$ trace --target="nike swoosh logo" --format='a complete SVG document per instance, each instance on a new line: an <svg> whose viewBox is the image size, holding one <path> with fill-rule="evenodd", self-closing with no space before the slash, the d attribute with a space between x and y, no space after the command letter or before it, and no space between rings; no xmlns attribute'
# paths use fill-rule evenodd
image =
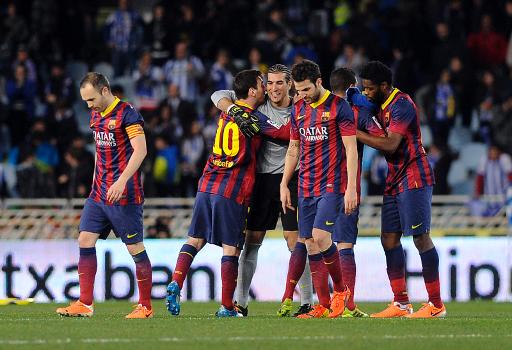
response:
<svg viewBox="0 0 512 350"><path fill-rule="evenodd" d="M297 118L297 120L300 120L304 118L306 116L304 115L299 115Z"/></svg>
<svg viewBox="0 0 512 350"><path fill-rule="evenodd" d="M327 221L324 223L328 226L334 225L334 222Z"/></svg>
<svg viewBox="0 0 512 350"><path fill-rule="evenodd" d="M411 227L413 230L421 226L423 223L421 223L417 225L412 225Z"/></svg>
<svg viewBox="0 0 512 350"><path fill-rule="evenodd" d="M91 123L90 126L90 128L93 128L96 123Z"/></svg>
<svg viewBox="0 0 512 350"><path fill-rule="evenodd" d="M133 234L128 234L127 237L129 239L134 237L139 234L137 233Z"/></svg>
<svg viewBox="0 0 512 350"><path fill-rule="evenodd" d="M442 310L435 312L431 312L431 316L435 316L441 313L443 311Z"/></svg>

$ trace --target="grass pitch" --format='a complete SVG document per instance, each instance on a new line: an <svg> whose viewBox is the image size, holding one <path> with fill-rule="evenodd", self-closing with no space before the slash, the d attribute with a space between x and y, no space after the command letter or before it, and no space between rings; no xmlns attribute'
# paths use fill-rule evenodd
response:
<svg viewBox="0 0 512 350"><path fill-rule="evenodd" d="M62 304L37 304L25 306L10 306L0 307L0 349L209 349L376 349L480 349L512 349L512 304L487 302L455 303L447 304L448 317L444 319L422 320L396 319L328 319L302 320L291 318L284 319L276 317L277 303L250 303L250 317L235 319L215 319L214 314L218 307L218 303L196 303L186 302L182 304L182 315L174 318L168 314L161 299L154 302L155 317L147 320L125 320L123 316L131 311L131 304L124 302L110 302L96 304L94 317L90 319L78 318L64 318L57 315L54 310ZM380 303L364 304L359 305L362 310L369 312L379 311L386 306Z"/></svg>

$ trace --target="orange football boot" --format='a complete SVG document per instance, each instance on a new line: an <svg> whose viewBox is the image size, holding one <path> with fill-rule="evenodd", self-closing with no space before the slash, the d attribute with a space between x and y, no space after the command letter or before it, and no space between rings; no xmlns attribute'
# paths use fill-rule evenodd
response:
<svg viewBox="0 0 512 350"><path fill-rule="evenodd" d="M303 319L318 318L324 318L328 316L329 314L329 309L320 304L316 304L310 312L303 314L297 316L297 318Z"/></svg>
<svg viewBox="0 0 512 350"><path fill-rule="evenodd" d="M413 313L413 309L411 304L409 304L403 305L397 302L392 302L394 303L389 304L387 308L379 313L371 314L370 317L375 318L391 318L402 317Z"/></svg>
<svg viewBox="0 0 512 350"><path fill-rule="evenodd" d="M153 312L152 308L151 310L144 306L140 304L134 306L135 308L131 313L126 316L125 317L125 318L130 319L139 319L152 318L153 316Z"/></svg>
<svg viewBox="0 0 512 350"><path fill-rule="evenodd" d="M340 316L344 313L346 303L351 293L348 287L346 287L346 289L342 292L334 292L331 301L331 311L328 316L330 318L335 318Z"/></svg>
<svg viewBox="0 0 512 350"><path fill-rule="evenodd" d="M447 312L446 311L445 305L444 305L440 308L435 307L431 302L427 302L429 303L424 303L421 308L417 311L411 314L406 315L405 317L410 318L441 318L445 317Z"/></svg>
<svg viewBox="0 0 512 350"><path fill-rule="evenodd" d="M93 308L93 304L89 306L83 303L78 300L78 301L72 303L67 307L59 308L55 311L62 316L73 317L92 317L94 312Z"/></svg>

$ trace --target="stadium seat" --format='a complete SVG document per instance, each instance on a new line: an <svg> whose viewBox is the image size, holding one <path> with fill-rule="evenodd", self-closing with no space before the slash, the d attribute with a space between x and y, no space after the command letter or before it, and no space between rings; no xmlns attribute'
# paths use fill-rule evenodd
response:
<svg viewBox="0 0 512 350"><path fill-rule="evenodd" d="M458 126L454 126L450 131L448 139L448 144L452 150L457 151L461 151L464 146L472 141L472 136L470 130L464 127Z"/></svg>
<svg viewBox="0 0 512 350"><path fill-rule="evenodd" d="M109 79L113 78L114 74L114 70L111 64L106 62L100 62L93 67L93 71L96 72L98 72L104 75Z"/></svg>
<svg viewBox="0 0 512 350"><path fill-rule="evenodd" d="M430 147L432 143L432 134L429 126L427 125L421 125L420 128L421 129L422 141L423 146L428 147Z"/></svg>
<svg viewBox="0 0 512 350"><path fill-rule="evenodd" d="M485 144L472 142L464 146L460 151L460 160L465 164L466 168L472 171L476 171L481 158L485 156L487 152L487 147Z"/></svg>
<svg viewBox="0 0 512 350"><path fill-rule="evenodd" d="M448 183L452 190L452 194L467 194L467 192L461 192L468 187L469 178L468 177L468 170L466 166L462 160L458 159L452 163L448 175Z"/></svg>

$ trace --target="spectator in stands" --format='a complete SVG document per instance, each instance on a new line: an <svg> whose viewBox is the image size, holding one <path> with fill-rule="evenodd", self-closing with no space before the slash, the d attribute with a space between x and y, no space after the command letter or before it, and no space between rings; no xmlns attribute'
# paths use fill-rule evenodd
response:
<svg viewBox="0 0 512 350"><path fill-rule="evenodd" d="M477 91L477 95L476 99L478 108L479 126L479 136L485 143L490 144L491 142L491 130L490 126L494 116L495 108L501 101L499 92L498 83L493 72L489 70L485 70L481 76Z"/></svg>
<svg viewBox="0 0 512 350"><path fill-rule="evenodd" d="M172 110L171 106L167 105L162 105L159 109L158 121L155 125L152 131L153 131L155 135L161 135L165 137L169 142L178 144L181 143L181 140L184 133L184 128L181 123L176 114Z"/></svg>
<svg viewBox="0 0 512 350"><path fill-rule="evenodd" d="M459 56L455 56L451 58L449 67L452 87L453 87L456 99L456 104L462 117L463 126L469 127L471 120L474 104L473 97L475 81L474 76Z"/></svg>
<svg viewBox="0 0 512 350"><path fill-rule="evenodd" d="M467 40L467 44L474 62L481 67L487 67L495 65L503 64L505 61L507 46L506 38L500 33L494 31L492 21L491 15L486 14L481 17L481 28L479 32L470 33Z"/></svg>
<svg viewBox="0 0 512 350"><path fill-rule="evenodd" d="M268 66L267 64L262 62L262 58L261 51L256 47L252 47L249 51L248 57L249 65L247 69L253 69L258 70L263 73L261 74L266 74L268 70Z"/></svg>
<svg viewBox="0 0 512 350"><path fill-rule="evenodd" d="M149 226L146 238L157 239L165 239L172 238L172 233L170 228L171 224L171 218L169 217L160 216L156 218L154 225Z"/></svg>
<svg viewBox="0 0 512 350"><path fill-rule="evenodd" d="M212 104L208 104L205 110L205 114L202 127L202 134L204 138L206 145L206 150L211 150L213 146L214 140L218 126L218 116L219 112L216 106Z"/></svg>
<svg viewBox="0 0 512 350"><path fill-rule="evenodd" d="M454 123L456 111L456 101L454 91L450 82L450 73L448 69L443 69L438 75L436 82L429 87L423 106L435 143L442 147L446 146L449 133Z"/></svg>
<svg viewBox="0 0 512 350"><path fill-rule="evenodd" d="M51 67L50 76L44 87L44 99L47 105L47 116L52 116L56 111L56 104L71 106L74 101L75 93L73 82L71 78L65 73L63 65L59 62L54 62Z"/></svg>
<svg viewBox="0 0 512 350"><path fill-rule="evenodd" d="M217 52L216 60L212 67L210 71L210 76L211 86L214 91L221 90L231 90L232 86L233 78L233 68L231 67L230 60L229 52L225 49L219 49L218 54Z"/></svg>
<svg viewBox="0 0 512 350"><path fill-rule="evenodd" d="M36 67L34 62L29 55L27 47L22 44L18 48L16 58L12 64L13 73L15 71L17 66L21 65L25 66L27 79L36 83L37 81L37 72Z"/></svg>
<svg viewBox="0 0 512 350"><path fill-rule="evenodd" d="M438 145L434 143L431 146L428 152L428 160L434 171L434 175L436 180L436 184L434 187L433 193L437 195L447 195L451 193L451 189L448 183L448 176L451 164L458 156L452 152L446 144Z"/></svg>
<svg viewBox="0 0 512 350"><path fill-rule="evenodd" d="M480 162L477 173L475 191L476 196L478 197L482 195L493 196L501 196L504 200L507 189L512 185L512 161L510 155L503 153L500 147L495 144L493 144L489 147L488 154L481 159ZM490 202L484 212L484 216L494 216L504 204L503 200L496 202Z"/></svg>
<svg viewBox="0 0 512 350"><path fill-rule="evenodd" d="M197 189L197 184L202 172L206 158L206 153L205 142L201 132L201 124L197 121L193 121L189 128L187 133L183 141L181 149L182 159L181 170L182 168L182 197L191 197L195 196Z"/></svg>
<svg viewBox="0 0 512 350"><path fill-rule="evenodd" d="M199 80L203 77L205 70L202 61L198 57L191 55L188 51L188 43L184 41L179 41L175 47L175 55L174 59L167 61L164 67L164 78L167 83L175 85L179 88L179 94L182 99L191 102L197 101L199 96Z"/></svg>
<svg viewBox="0 0 512 350"><path fill-rule="evenodd" d="M168 140L164 136L160 135L155 138L155 144L156 156L153 163L152 174L156 187L156 196L158 197L179 196L179 183L180 171L179 167L180 161L179 147L175 144L169 144Z"/></svg>
<svg viewBox="0 0 512 350"><path fill-rule="evenodd" d="M451 34L449 26L446 22L438 22L435 27L436 41L430 52L431 56L431 71L435 74L448 66L452 57L457 56L461 57L465 56L466 50L465 43L458 37Z"/></svg>
<svg viewBox="0 0 512 350"><path fill-rule="evenodd" d="M334 66L336 68L344 67L352 69L354 72L359 73L360 69L368 60L364 55L360 48L356 47L353 43L347 43L343 46L341 54L335 59Z"/></svg>
<svg viewBox="0 0 512 350"><path fill-rule="evenodd" d="M162 66L170 57L170 49L172 44L175 31L173 27L173 22L168 17L164 5L160 2L153 6L153 16L145 31L146 38L145 42L149 44L152 59L155 65Z"/></svg>
<svg viewBox="0 0 512 350"><path fill-rule="evenodd" d="M417 64L414 59L410 48L404 47L399 43L392 48L392 54L393 60L390 66L393 73L393 85L400 86L400 90L410 95L414 94L418 86L419 76Z"/></svg>
<svg viewBox="0 0 512 350"><path fill-rule="evenodd" d="M505 152L512 155L512 144L511 140L512 130L512 92L508 92L503 103L495 108L494 117L492 121L492 130L493 138L497 144L502 145Z"/></svg>
<svg viewBox="0 0 512 350"><path fill-rule="evenodd" d="M30 18L31 30L31 37L29 42L29 46L36 59L44 65L51 61L62 57L62 47L59 41L59 5L56 0L33 0L31 6L31 14Z"/></svg>
<svg viewBox="0 0 512 350"><path fill-rule="evenodd" d="M27 77L27 70L25 66L21 64L15 67L14 75L13 79L9 79L6 84L6 93L8 108L8 118L7 122L10 133L12 145L18 145L24 141L28 129L35 112L36 86L35 82Z"/></svg>
<svg viewBox="0 0 512 350"><path fill-rule="evenodd" d="M71 146L64 154L64 162L60 165L57 181L57 192L59 197L68 198L84 198L88 196L91 189L91 179L93 175L94 167L94 157L85 147L85 143L82 137L78 136L73 139Z"/></svg>
<svg viewBox="0 0 512 350"><path fill-rule="evenodd" d="M29 36L28 26L27 25L25 19L17 14L17 8L15 3L12 2L7 5L7 18L4 19L0 35L0 56L2 61L4 61L12 56L17 47L28 40Z"/></svg>
<svg viewBox="0 0 512 350"><path fill-rule="evenodd" d="M55 112L47 117L48 131L51 142L57 146L60 155L64 154L71 145L74 139L80 134L74 111L69 104L65 101L58 100L55 106Z"/></svg>
<svg viewBox="0 0 512 350"><path fill-rule="evenodd" d="M176 118L180 125L185 129L189 126L192 121L197 119L197 114L196 109L193 103L182 98L180 94L179 86L172 83L167 86L167 95L165 99L160 103L160 109L164 106L169 106L171 110L171 115Z"/></svg>
<svg viewBox="0 0 512 350"><path fill-rule="evenodd" d="M157 109L161 99L162 99L162 93L163 87L161 82L162 80L162 71L159 67L152 64L151 52L147 51L142 54L138 65L138 69L133 73L133 79L135 82L135 105L142 114L146 115L153 112Z"/></svg>
<svg viewBox="0 0 512 350"><path fill-rule="evenodd" d="M126 72L131 73L135 65L135 61L142 42L143 34L141 19L138 13L131 9L129 5L129 0L119 0L118 5L118 9L107 18L105 27L106 33L106 40L111 51L112 65L114 68L115 77L124 75Z"/></svg>

